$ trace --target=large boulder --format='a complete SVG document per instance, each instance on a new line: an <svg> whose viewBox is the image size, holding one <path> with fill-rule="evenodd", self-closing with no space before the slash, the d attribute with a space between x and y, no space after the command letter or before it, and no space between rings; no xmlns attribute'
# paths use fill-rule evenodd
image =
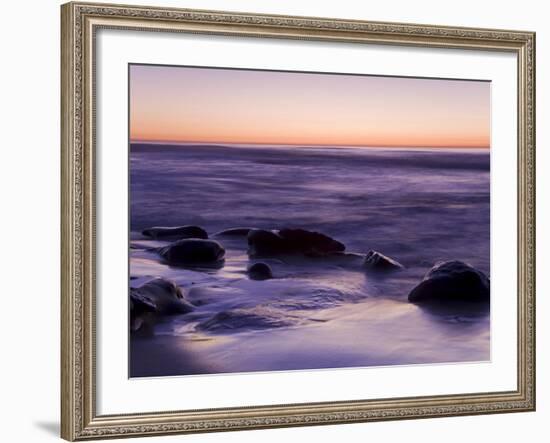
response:
<svg viewBox="0 0 550 443"><path fill-rule="evenodd" d="M249 232L247 238L250 255L265 255L267 256L288 253L288 247L286 243L278 233L277 231L254 229Z"/></svg>
<svg viewBox="0 0 550 443"><path fill-rule="evenodd" d="M403 269L403 265L391 258L377 251L370 250L365 257L363 264L364 267L369 270L386 272L390 271L394 271L398 270Z"/></svg>
<svg viewBox="0 0 550 443"><path fill-rule="evenodd" d="M214 266L222 263L225 255L225 250L221 244L214 240L196 239L181 239L165 247L159 248L158 252L169 265L196 266Z"/></svg>
<svg viewBox="0 0 550 443"><path fill-rule="evenodd" d="M154 278L138 288L132 289L132 293L139 295L144 298L151 301L155 307L155 312L160 315L167 315L182 314L190 312L193 308L192 304L186 300L179 287L173 281L162 278Z"/></svg>
<svg viewBox="0 0 550 443"><path fill-rule="evenodd" d="M322 233L300 229L283 229L279 231L272 231L256 229L250 231L248 235L249 253L254 256L268 256L286 254L302 254L308 256L324 256L345 250L345 245Z"/></svg>
<svg viewBox="0 0 550 443"><path fill-rule="evenodd" d="M154 227L143 230L141 234L154 239L184 239L189 238L208 239L208 234L204 229L198 226L186 225L187 226L171 227Z"/></svg>
<svg viewBox="0 0 550 443"><path fill-rule="evenodd" d="M130 328L133 333L145 334L149 334L153 333L155 323L158 316L168 315L185 314L193 310L194 306L186 300L178 286L172 281L162 278L155 278L136 288L130 288Z"/></svg>
<svg viewBox="0 0 550 443"><path fill-rule="evenodd" d="M236 228L231 228L220 231L215 234L215 236L239 237L246 237L253 228L242 227L238 227Z"/></svg>
<svg viewBox="0 0 550 443"><path fill-rule="evenodd" d="M441 303L453 302L480 303L488 303L490 300L490 280L484 273L465 263L460 261L449 261L437 264L428 272L420 284L417 285L410 293L408 297L409 301L415 303L428 303L432 302Z"/></svg>
<svg viewBox="0 0 550 443"><path fill-rule="evenodd" d="M248 267L247 272L251 280L264 280L273 278L271 267L265 263L259 262L253 264Z"/></svg>
<svg viewBox="0 0 550 443"><path fill-rule="evenodd" d="M322 255L337 252L341 252L345 250L345 245L338 241L324 234L318 232L301 229L281 229L279 234L293 250L307 254L317 255L318 254Z"/></svg>

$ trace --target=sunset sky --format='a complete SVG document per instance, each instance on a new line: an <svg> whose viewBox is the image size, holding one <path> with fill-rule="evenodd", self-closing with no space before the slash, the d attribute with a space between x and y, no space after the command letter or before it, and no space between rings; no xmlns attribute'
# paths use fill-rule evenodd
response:
<svg viewBox="0 0 550 443"><path fill-rule="evenodd" d="M159 66L149 65L130 65L130 134L131 140L185 142L363 146L440 147L490 147L490 83L479 81L442 80L353 75Z"/></svg>

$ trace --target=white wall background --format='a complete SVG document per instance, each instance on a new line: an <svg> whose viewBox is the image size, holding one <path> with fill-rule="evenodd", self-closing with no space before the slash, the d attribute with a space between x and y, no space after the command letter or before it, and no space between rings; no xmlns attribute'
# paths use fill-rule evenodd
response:
<svg viewBox="0 0 550 443"><path fill-rule="evenodd" d="M59 0L28 0L2 4L0 87L0 249L0 313L1 360L0 373L1 436L5 442L39 442L57 440L59 425L59 113ZM254 2L243 0L127 0L135 4L154 4L168 6L393 21L529 30L537 32L537 127L538 283L538 329L538 409L536 413L421 420L199 435L151 438L139 441L236 442L262 442L315 440L322 441L374 441L441 442L451 443L489 439L504 442L522 441L545 442L550 416L550 353L546 352L550 338L550 324L545 321L545 313L550 311L549 291L550 235L546 227L550 222L550 201L546 195L550 185L550 131L544 123L550 119L550 32L545 2L532 0L518 2L466 0L451 3L434 0L363 2L348 0L265 0Z"/></svg>

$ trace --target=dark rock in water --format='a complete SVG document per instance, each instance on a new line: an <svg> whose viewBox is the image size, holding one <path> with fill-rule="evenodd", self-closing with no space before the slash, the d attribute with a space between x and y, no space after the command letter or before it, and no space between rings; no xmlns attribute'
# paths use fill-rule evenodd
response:
<svg viewBox="0 0 550 443"><path fill-rule="evenodd" d="M152 332L154 320L154 315L157 310L156 304L149 298L139 292L139 291L131 287L130 292L130 329L132 333L139 332L143 334L147 334Z"/></svg>
<svg viewBox="0 0 550 443"><path fill-rule="evenodd" d="M273 278L272 270L268 264L259 262L251 265L247 270L250 278L254 280L264 280Z"/></svg>
<svg viewBox="0 0 550 443"><path fill-rule="evenodd" d="M258 229L254 229L249 232L247 238L249 249L249 253L252 255L274 255L283 254L288 252L288 248L285 242L277 232Z"/></svg>
<svg viewBox="0 0 550 443"><path fill-rule="evenodd" d="M149 334L153 332L157 316L168 315L185 314L193 310L194 306L185 299L179 288L174 282L161 278L156 278L139 287L130 289L130 322L132 333Z"/></svg>
<svg viewBox="0 0 550 443"><path fill-rule="evenodd" d="M161 277L157 277L147 282L137 289L150 293L148 295L158 296L162 296L166 295L174 299L183 299L183 295L179 287L172 281Z"/></svg>
<svg viewBox="0 0 550 443"><path fill-rule="evenodd" d="M279 315L275 312L271 312L264 309L232 309L234 310L225 311L218 313L211 318L198 324L197 328L201 330L215 332L221 332L233 330L258 330L289 326L296 324L296 319L291 317L286 317Z"/></svg>
<svg viewBox="0 0 550 443"><path fill-rule="evenodd" d="M322 233L300 229L283 229L279 231L279 235L284 239L291 249L307 254L307 253L318 254L326 254L336 252L341 252L345 250L345 245Z"/></svg>
<svg viewBox="0 0 550 443"><path fill-rule="evenodd" d="M236 237L243 236L243 237L248 235L249 233L253 228L240 227L238 228L232 228L224 230L221 231L215 234L215 236L231 236Z"/></svg>
<svg viewBox="0 0 550 443"><path fill-rule="evenodd" d="M490 280L484 273L461 261L450 261L437 264L427 273L422 282L411 291L408 297L409 301L415 303L433 302L442 303L452 302L479 303L488 303L490 300Z"/></svg>
<svg viewBox="0 0 550 443"><path fill-rule="evenodd" d="M345 251L345 246L341 243L321 233L302 229L283 229L279 231L255 230L250 231L248 235L249 253L251 255L268 256L286 254L301 254L313 257L325 256L332 253Z"/></svg>
<svg viewBox="0 0 550 443"><path fill-rule="evenodd" d="M207 239L208 235L204 229L198 226L186 225L187 226L173 227L153 227L142 231L143 235L156 239L184 239L188 238Z"/></svg>
<svg viewBox="0 0 550 443"><path fill-rule="evenodd" d="M172 281L162 278L156 278L148 282L138 288L134 288L132 291L152 301L156 307L157 314L164 315L184 314L190 312L194 306L185 299L179 287Z"/></svg>
<svg viewBox="0 0 550 443"><path fill-rule="evenodd" d="M148 312L156 312L157 308L155 303L151 299L146 296L142 294L135 288L130 288L130 308L131 314L135 315L139 315Z"/></svg>
<svg viewBox="0 0 550 443"><path fill-rule="evenodd" d="M158 249L159 254L165 259L167 263L172 265L195 266L202 266L216 265L221 263L225 255L225 250L219 242L213 240L197 239L184 239L175 242L167 246Z"/></svg>
<svg viewBox="0 0 550 443"><path fill-rule="evenodd" d="M363 264L364 267L370 270L379 271L393 271L403 269L403 265L389 257L388 257L378 251L370 250L365 257Z"/></svg>

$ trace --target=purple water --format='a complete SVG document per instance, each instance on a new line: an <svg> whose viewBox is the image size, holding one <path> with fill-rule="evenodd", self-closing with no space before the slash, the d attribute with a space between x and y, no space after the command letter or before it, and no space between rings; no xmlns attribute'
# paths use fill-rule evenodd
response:
<svg viewBox="0 0 550 443"><path fill-rule="evenodd" d="M246 254L246 239L217 238L227 250L224 268L204 271L171 268L161 263L153 252L130 249L130 274L139 279L130 281L135 287L152 277L161 276L174 280L197 307L191 314L170 317L157 326L154 338L132 338L130 373L134 376L178 375L194 373L233 372L489 360L489 313L432 312L407 303L407 295L434 263L443 260L463 260L489 274L490 248L490 156L487 150L426 150L339 148L255 147L187 145L183 146L134 144L130 154L131 240L154 247L166 243L143 240L139 232L146 227L196 224L213 234L223 229L245 226L272 229L296 227L320 231L344 243L347 251L364 254L374 248L406 265L405 271L381 278L368 275L357 265L318 261L290 261L270 260L276 279L263 281L250 281L244 272L251 261ZM219 313L236 311L244 317L243 323L232 329L200 330L195 327Z"/></svg>

